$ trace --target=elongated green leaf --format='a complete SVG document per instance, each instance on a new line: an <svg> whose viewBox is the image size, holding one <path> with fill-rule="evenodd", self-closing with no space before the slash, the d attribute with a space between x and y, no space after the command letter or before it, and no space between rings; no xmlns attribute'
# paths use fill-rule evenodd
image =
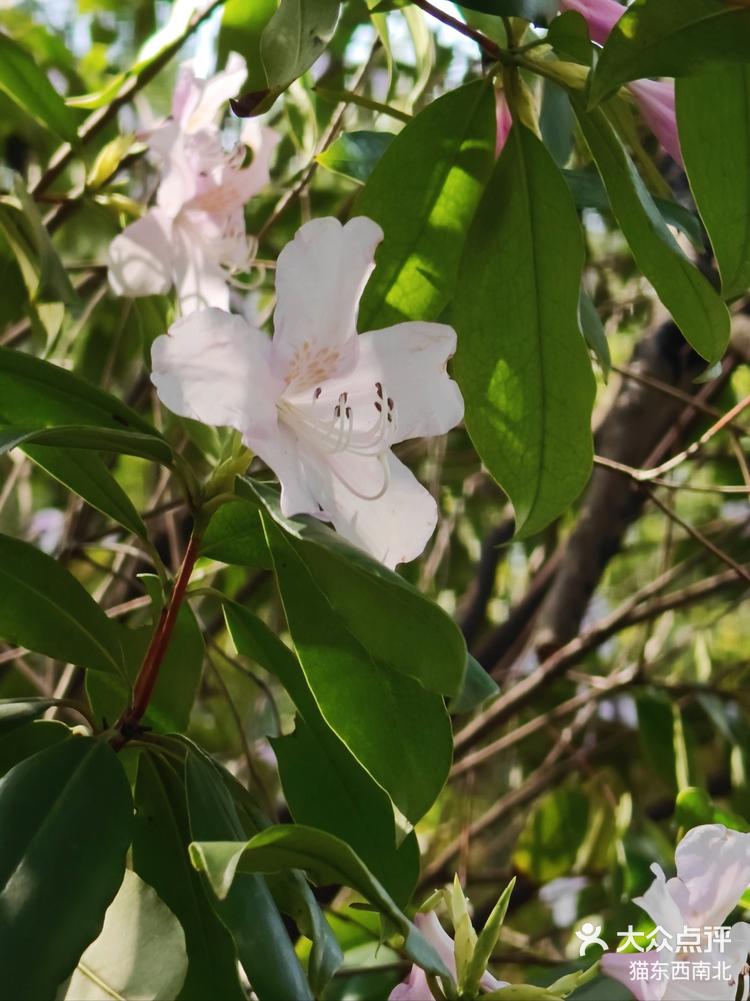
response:
<svg viewBox="0 0 750 1001"><path fill-rule="evenodd" d="M23 449L33 461L66 487L74 492L92 506L142 538L147 538L146 528L132 502L97 455L77 449L60 449L41 446L31 446ZM0 452L3 451L5 429L0 429Z"/></svg>
<svg viewBox="0 0 750 1001"><path fill-rule="evenodd" d="M582 333L587 344L596 356L606 381L611 367L611 356L605 330L594 303L585 291L581 290L579 301L579 320Z"/></svg>
<svg viewBox="0 0 750 1001"><path fill-rule="evenodd" d="M477 81L447 93L418 114L395 138L377 164L355 205L355 213L368 216L381 225L386 236L377 253L377 268L367 285L360 307L360 330L371 330L405 320L436 320L449 302L454 289L463 244L493 162L495 139L495 103L492 89L486 81Z"/></svg>
<svg viewBox="0 0 750 1001"><path fill-rule="evenodd" d="M13 448L35 444L71 449L88 449L132 455L170 465L173 457L171 448L156 432L149 434L132 431L84 425L66 425L51 427L21 427L13 425L0 428L0 455Z"/></svg>
<svg viewBox="0 0 750 1001"><path fill-rule="evenodd" d="M63 425L88 425L119 430L127 429L160 439L155 429L135 412L113 396L56 365L7 348L0 348L0 417L4 424L27 428L49 427Z"/></svg>
<svg viewBox="0 0 750 1001"><path fill-rule="evenodd" d="M342 841L325 832L300 825L278 825L261 832L245 844L236 842L211 842L193 843L190 848L193 865L205 872L217 896L226 897L237 872L274 872L291 868L303 868L319 884L341 883L353 888L391 920L405 938L404 949L408 956L429 972L444 976L449 975L441 959L412 923L406 918L387 893L350 848Z"/></svg>
<svg viewBox="0 0 750 1001"><path fill-rule="evenodd" d="M347 542L317 519L294 520L285 518L280 512L277 492L266 485L247 479L238 481L237 492L262 506L287 535L289 542L315 579L317 587L350 633L378 660L396 671L414 677L425 689L448 695L456 694L462 681L466 660L465 642L455 623L437 606L395 573Z"/></svg>
<svg viewBox="0 0 750 1001"><path fill-rule="evenodd" d="M670 312L686 339L698 354L711 363L721 358L729 338L729 315L721 299L701 273L687 259L664 223L653 200L624 147L600 109L586 112L579 96L571 98L583 133L606 187L613 212L629 244L636 262Z"/></svg>
<svg viewBox="0 0 750 1001"><path fill-rule="evenodd" d="M732 60L746 63L750 46L750 8L740 0L736 3L726 0L635 0L612 30L597 65L590 92L590 100L592 107L611 94L624 83L645 77L692 75L704 65Z"/></svg>
<svg viewBox="0 0 750 1001"><path fill-rule="evenodd" d="M260 51L268 87L282 89L304 73L322 53L333 35L339 14L339 0L280 0L278 9L267 24L261 38Z"/></svg>
<svg viewBox="0 0 750 1001"><path fill-rule="evenodd" d="M116 628L79 582L56 561L27 543L0 534L0 589L4 595L0 607L0 634L7 642L96 671L114 672L118 676L122 671L122 655Z"/></svg>
<svg viewBox="0 0 750 1001"><path fill-rule="evenodd" d="M42 751L14 767L0 782L0 828L4 832L0 846L0 962L4 983L17 998L54 998L58 985L71 974L85 948L98 936L107 909L122 881L132 829L132 800L126 776L113 750L101 740L76 737ZM44 941L44 958L39 958L38 942Z"/></svg>
<svg viewBox="0 0 750 1001"><path fill-rule="evenodd" d="M722 295L728 300L744 294L750 284L750 172L747 168L750 163L750 67L747 63L724 66L697 76L678 80L676 84L677 112L681 146L692 191L710 238L722 278Z"/></svg>
<svg viewBox="0 0 750 1001"><path fill-rule="evenodd" d="M224 563L270 569L272 565L259 513L257 506L242 500L224 505L213 515L203 536L201 547L201 555Z"/></svg>
<svg viewBox="0 0 750 1001"><path fill-rule="evenodd" d="M20 725L9 730L3 729L0 733L0 776L4 775L17 764L45 749L71 738L71 730L60 721L44 720L37 720Z"/></svg>
<svg viewBox="0 0 750 1001"><path fill-rule="evenodd" d="M325 721L296 657L257 617L234 603L224 603L227 624L238 653L251 658L279 679L294 702L298 715L294 732L273 741L283 787L292 814L296 821L328 831L348 843L402 907L409 901L419 875L419 851L413 831L397 848L393 810L388 796L357 761Z"/></svg>
<svg viewBox="0 0 750 1001"><path fill-rule="evenodd" d="M190 608L184 605L180 610L168 649L160 667L159 674L145 717L146 724L160 732L180 732L187 729L203 666L204 646L202 633ZM152 635L153 626L134 630L120 627L117 633L125 656L126 676L89 675L86 682L87 692L95 717L110 724L116 720L129 701L131 686L136 677Z"/></svg>
<svg viewBox="0 0 750 1001"><path fill-rule="evenodd" d="M224 6L218 43L220 64L223 64L228 54L233 51L241 54L245 59L248 71L244 86L247 91L254 92L263 90L267 83L260 50L262 34L271 17L276 13L278 5L277 0L229 0Z"/></svg>
<svg viewBox="0 0 750 1001"><path fill-rule="evenodd" d="M562 173L579 209L593 208L603 212L611 210L607 191L598 173L592 169L579 170L573 169L564 169ZM668 199L654 197L654 203L663 217L664 222L680 230L700 252L705 251L705 242L701 224L697 216L683 205Z"/></svg>
<svg viewBox="0 0 750 1001"><path fill-rule="evenodd" d="M235 879L225 899L215 901L216 911L232 933L241 963L255 993L261 1001L273 1001L278 998L298 998L302 1001L311 1001L312 996L280 914L264 879L256 874L244 874ZM195 753L188 752L186 759L186 787L191 836L194 841L219 841L243 839L245 835L230 795L220 775L210 761Z"/></svg>
<svg viewBox="0 0 750 1001"><path fill-rule="evenodd" d="M104 925L99 936L84 952L72 977L58 997L58 1001L99 1001L111 998L147 998L151 1001L171 1001L178 996L187 972L187 958L184 933L176 918L155 892L132 871L126 869L122 885L106 913Z"/></svg>
<svg viewBox="0 0 750 1001"><path fill-rule="evenodd" d="M367 181L381 158L395 137L391 132L357 131L345 133L315 158L319 164L332 172L351 178L361 183Z"/></svg>
<svg viewBox="0 0 750 1001"><path fill-rule="evenodd" d="M449 704L448 708L452 714L458 714L473 711L483 705L490 699L499 694L500 688L492 677L473 656L467 654L467 666L461 689Z"/></svg>
<svg viewBox="0 0 750 1001"><path fill-rule="evenodd" d="M230 934L213 909L201 879L190 864L187 849L190 838L183 779L173 765L161 758L143 754L139 762L135 796L136 814L133 844L133 868L150 885L178 919L184 931L188 956L188 972L179 996L180 1001L204 1001L208 997L220 1001L245 1001L245 993L240 985L236 963L236 951Z"/></svg>
<svg viewBox="0 0 750 1001"><path fill-rule="evenodd" d="M440 696L425 690L418 682L382 663L357 639L327 601L310 570L272 519L264 514L264 523L287 621L305 676L326 722L408 819L416 823L433 804L447 777L451 758L450 724Z"/></svg>
<svg viewBox="0 0 750 1001"><path fill-rule="evenodd" d="M528 130L517 124L511 131L480 206L464 254L453 316L459 338L454 370L466 400L466 425L483 462L508 494L514 507L517 533L524 537L542 529L573 502L587 481L592 464L591 415L595 381L578 325L577 310L584 251L576 210L563 179L544 145Z"/></svg>
<svg viewBox="0 0 750 1001"><path fill-rule="evenodd" d="M22 47L7 35L0 33L0 88L18 105L39 123L63 140L75 145L77 141L76 120L74 115L66 106L62 98L56 91L45 74Z"/></svg>
<svg viewBox="0 0 750 1001"><path fill-rule="evenodd" d="M29 193L23 180L18 174L14 178L13 190L21 208L26 224L29 228L36 251L40 270L40 282L39 297L47 300L68 303L75 303L77 297L64 266L53 244L38 207Z"/></svg>

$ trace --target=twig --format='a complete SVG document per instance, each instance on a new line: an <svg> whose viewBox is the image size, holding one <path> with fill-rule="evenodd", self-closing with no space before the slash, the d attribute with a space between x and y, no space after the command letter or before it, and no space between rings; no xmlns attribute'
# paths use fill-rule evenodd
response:
<svg viewBox="0 0 750 1001"><path fill-rule="evenodd" d="M500 61L502 54L501 48L490 38L474 28L435 6L427 0L412 0L413 4L445 25L452 28L461 34L478 44L482 51L496 61Z"/></svg>
<svg viewBox="0 0 750 1001"><path fill-rule="evenodd" d="M644 486L651 501L665 513L670 519L681 527L693 538L720 560L733 569L738 576L750 583L750 572L743 566L737 562L728 554L719 548L697 529L679 516L651 490Z"/></svg>
<svg viewBox="0 0 750 1001"><path fill-rule="evenodd" d="M694 485L689 483L682 483L653 476L653 470L642 470L603 456L594 455L594 464L627 475L639 484L648 483L675 491L684 490L691 492L743 495L750 494L750 485L742 486L723 485L709 486Z"/></svg>

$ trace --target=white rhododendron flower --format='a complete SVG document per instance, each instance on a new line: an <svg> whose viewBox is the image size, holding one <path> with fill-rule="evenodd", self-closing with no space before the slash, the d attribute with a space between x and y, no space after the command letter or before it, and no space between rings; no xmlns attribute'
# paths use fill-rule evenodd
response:
<svg viewBox="0 0 750 1001"><path fill-rule="evenodd" d="M689 831L676 848L675 857L677 876L668 880L658 864L651 866L656 878L644 895L633 900L653 919L666 946L642 952L605 953L602 957L602 970L628 987L638 1001L732 1001L736 995L739 976L743 973L750 948L750 925L741 921L726 930L726 942L712 941L710 946L707 932L719 938L725 921L750 883L750 834L735 831L718 824L698 826ZM633 963L652 965L665 962L668 970L673 963L725 964L729 979L713 975L709 978L686 976L676 980L646 976L650 969L637 973ZM680 937L686 941L688 929L697 929L700 937L700 952L680 948Z"/></svg>
<svg viewBox="0 0 750 1001"><path fill-rule="evenodd" d="M132 297L165 293L174 285L177 289L182 313L211 306L229 309L229 279L232 273L247 269L251 248L245 230L244 205L268 183L270 161L279 138L278 133L251 120L244 125L237 146L228 152L222 144L218 121L227 101L238 92L247 73L244 59L233 52L228 59L226 70L207 80L196 79L191 66L182 66L175 91L171 118L144 136L160 160L161 174L155 205L114 239L109 250L109 280L115 293ZM248 148L254 153L251 164L243 168Z"/></svg>
<svg viewBox="0 0 750 1001"><path fill-rule="evenodd" d="M415 917L415 923L426 940L435 949L455 980L457 975L454 941L443 928L434 911L423 914L419 912ZM396 986L389 996L388 1001L432 1001L432 995L424 971L419 967L414 965L406 979ZM508 986L507 982L499 980L485 970L479 985L487 992L495 991Z"/></svg>
<svg viewBox="0 0 750 1001"><path fill-rule="evenodd" d="M391 446L406 439L443 434L463 419L463 401L457 384L448 377L446 365L457 344L454 330L442 324L414 321L359 335L355 326L359 299L374 265L374 252L383 235L379 225L361 216L343 226L333 217L307 222L279 255L276 274L276 303L273 340L241 318L213 308L184 317L153 343L153 380L160 398L172 412L212 425L233 427L277 475L281 485L281 508L285 515L306 513L332 521L338 532L391 567L419 556L436 525L437 503L393 453Z"/></svg>

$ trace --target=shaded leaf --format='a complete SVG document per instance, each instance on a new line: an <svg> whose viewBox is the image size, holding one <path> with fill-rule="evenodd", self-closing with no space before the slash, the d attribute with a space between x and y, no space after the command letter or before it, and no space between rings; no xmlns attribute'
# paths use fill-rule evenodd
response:
<svg viewBox="0 0 750 1001"><path fill-rule="evenodd" d="M0 606L0 634L7 642L95 671L122 673L122 656L116 627L77 580L54 559L27 543L0 534L0 586L4 596Z"/></svg>
<svg viewBox="0 0 750 1001"><path fill-rule="evenodd" d="M686 339L698 354L710 362L718 360L724 352L729 336L729 315L721 299L706 279L689 261L666 226L650 194L623 145L600 109L585 112L580 97L573 95L572 101L581 128L606 187L613 212L629 244L636 262L670 312Z"/></svg>
<svg viewBox="0 0 750 1001"><path fill-rule="evenodd" d="M122 882L132 827L132 803L129 785L116 755L105 742L77 736L40 752L17 765L0 780L0 828L4 831L0 851L0 959L5 985L13 985L13 996L20 998L54 998L58 985L71 974L85 948L99 935L107 908ZM39 954L39 941L44 943L43 962Z"/></svg>
<svg viewBox="0 0 750 1001"><path fill-rule="evenodd" d="M341 884L350 886L388 917L405 938L404 950L409 957L429 972L446 977L448 973L439 956L412 923L406 918L387 893L350 848L342 841L325 832L300 825L277 825L258 834L245 844L234 842L212 842L194 843L189 847L193 864L206 874L217 896L225 898L237 873L248 872L274 872L291 868L305 869L318 884Z"/></svg>
<svg viewBox="0 0 750 1001"><path fill-rule="evenodd" d="M294 732L272 741L285 796L296 822L324 829L348 843L398 903L403 906L409 901L419 875L419 851L413 831L398 847L392 806L388 796L354 757L325 721L296 657L260 619L238 605L226 601L225 608L228 628L238 653L251 658L279 679L294 702L298 714Z"/></svg>
<svg viewBox="0 0 750 1001"><path fill-rule="evenodd" d="M393 133L369 131L355 131L349 133L345 133L315 158L320 165L333 172L363 183L367 181L381 158L395 137Z"/></svg>
<svg viewBox="0 0 750 1001"><path fill-rule="evenodd" d="M187 972L187 958L184 933L178 921L152 888L145 883L132 871L126 869L121 887L107 910L101 933L83 954L72 976L57 1001L109 1001L113 998L143 1001L171 1001L178 996Z"/></svg>
<svg viewBox="0 0 750 1001"><path fill-rule="evenodd" d="M711 241L722 279L722 295L729 300L744 294L750 284L750 172L736 166L750 164L750 65L725 65L697 76L678 80L676 84L676 103L681 147L692 192Z"/></svg>
<svg viewBox="0 0 750 1001"><path fill-rule="evenodd" d="M557 168L543 144L525 127L514 125L479 208L464 254L453 316L459 337L454 372L465 397L467 428L483 462L509 496L515 511L516 531L521 537L536 533L567 509L583 488L590 474L593 452L590 425L595 385L586 349L578 328L578 300L584 254L583 239L572 198Z"/></svg>
<svg viewBox="0 0 750 1001"><path fill-rule="evenodd" d="M75 145L77 141L76 119L44 73L25 50L6 34L0 33L0 88L18 105L38 122L63 140Z"/></svg>

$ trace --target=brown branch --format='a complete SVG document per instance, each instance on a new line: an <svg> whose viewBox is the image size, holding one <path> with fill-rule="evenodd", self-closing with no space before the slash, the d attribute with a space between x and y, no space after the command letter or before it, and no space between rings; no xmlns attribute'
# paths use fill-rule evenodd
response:
<svg viewBox="0 0 750 1001"><path fill-rule="evenodd" d="M139 732L141 721L146 711L156 683L161 665L168 648L176 622L194 566L199 554L200 540L194 531L191 536L169 600L162 611L135 681L131 703L115 726L116 735L112 742L113 746L118 749Z"/></svg>
<svg viewBox="0 0 750 1001"><path fill-rule="evenodd" d="M418 7L443 24L455 30L466 37L477 43L482 51L495 61L499 61L503 53L499 46L490 38L474 28L436 7L427 0L412 0L413 5Z"/></svg>

